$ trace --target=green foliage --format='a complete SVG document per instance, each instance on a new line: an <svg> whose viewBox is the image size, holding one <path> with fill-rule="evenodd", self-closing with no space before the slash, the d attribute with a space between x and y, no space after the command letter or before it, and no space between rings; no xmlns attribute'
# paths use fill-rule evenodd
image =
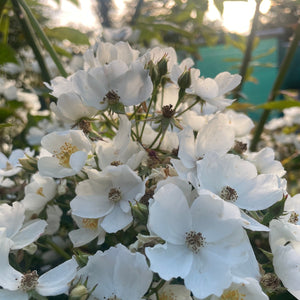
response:
<svg viewBox="0 0 300 300"><path fill-rule="evenodd" d="M17 64L18 62L16 58L16 54L14 50L8 44L0 43L0 65L10 62L15 63Z"/></svg>
<svg viewBox="0 0 300 300"><path fill-rule="evenodd" d="M49 29L51 28L45 28L44 31L49 38L52 38L57 40L62 41L67 39L68 40L74 44L79 45L89 45L89 40L87 35L73 28L67 27L56 27L56 28Z"/></svg>
<svg viewBox="0 0 300 300"><path fill-rule="evenodd" d="M296 107L300 107L300 102L292 99L288 100L286 100L269 102L256 106L256 108L261 108L269 110L282 110L288 108L298 106Z"/></svg>

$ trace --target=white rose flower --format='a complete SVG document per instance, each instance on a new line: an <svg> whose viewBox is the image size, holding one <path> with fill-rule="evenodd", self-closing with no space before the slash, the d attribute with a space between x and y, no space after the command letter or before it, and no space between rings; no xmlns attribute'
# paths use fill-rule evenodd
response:
<svg viewBox="0 0 300 300"><path fill-rule="evenodd" d="M58 96L57 104L51 102L50 106L51 110L55 113L58 118L64 122L69 123L74 123L78 122L81 118L92 118L96 114L98 110L96 108L84 105L84 104L80 96L75 93L72 92L68 93L64 93Z"/></svg>
<svg viewBox="0 0 300 300"><path fill-rule="evenodd" d="M97 245L101 245L105 240L105 237L106 233L101 226L101 221L102 223L103 218L83 218L73 215L72 216L72 217L78 226L80 228L69 232L69 237L75 248L76 247L80 247L87 244L96 238L98 239L97 241Z"/></svg>
<svg viewBox="0 0 300 300"><path fill-rule="evenodd" d="M38 167L40 174L44 176L48 176L57 178L61 178L74 175L78 173L82 168L85 164L88 154L91 150L91 145L89 141L82 131L78 130L68 130L70 131L53 132L43 137L41 143L42 147L46 149L51 155L42 157L38 160Z"/></svg>
<svg viewBox="0 0 300 300"><path fill-rule="evenodd" d="M262 289L257 280L253 278L245 278L246 282L240 283L241 284L235 283L234 283L227 289L226 289L220 297L213 295L207 298L206 300L221 300L230 299L235 300L233 299L254 300L268 300L269 298L262 290Z"/></svg>
<svg viewBox="0 0 300 300"><path fill-rule="evenodd" d="M133 219L131 212L130 202L133 203L141 198L145 192L145 185L141 178L126 165L120 165L118 166L108 166L101 172L94 170L88 171L89 179L80 182L76 188L76 192L77 196L72 200L70 204L73 214L82 218L90 218L94 219L104 217L103 221L101 223L102 228L107 232L112 233L122 229L131 223Z"/></svg>
<svg viewBox="0 0 300 300"><path fill-rule="evenodd" d="M11 249L21 249L26 246L38 239L43 232L47 225L46 221L38 219L32 220L24 223L25 217L25 209L23 205L19 202L14 202L12 206L5 204L0 205L0 228L6 228L6 237L11 240Z"/></svg>
<svg viewBox="0 0 300 300"><path fill-rule="evenodd" d="M53 199L56 194L57 189L57 185L52 177L47 177L41 176L38 172L32 176L31 181L28 185L26 185L24 190L25 194L24 198L21 202L25 209L27 215L38 214L42 211L46 204Z"/></svg>
<svg viewBox="0 0 300 300"><path fill-rule="evenodd" d="M188 91L189 93L196 94L204 100L216 107L220 110L223 110L234 102L234 100L225 98L225 94L232 90L240 84L241 80L241 76L237 74L232 75L227 72L223 72L219 74L213 79L211 78L198 78Z"/></svg>
<svg viewBox="0 0 300 300"><path fill-rule="evenodd" d="M295 226L288 226L291 224L278 220L272 220L270 223L270 234L269 239L271 248L273 255L273 263L275 272L289 292L294 295L298 299L300 299L300 287L299 289L300 275L299 269L300 263L300 250L299 246L300 242L300 229L299 225Z"/></svg>
<svg viewBox="0 0 300 300"><path fill-rule="evenodd" d="M136 142L132 141L131 136L131 124L126 116L120 115L119 118L119 129L116 135L111 142L103 141L98 141L96 144L96 152L98 159L99 167L102 169L112 164L113 165L125 164L129 166L133 170L137 168L146 155L146 151L142 147L141 145Z"/></svg>
<svg viewBox="0 0 300 300"><path fill-rule="evenodd" d="M73 258L63 263L39 277L36 271L34 271L23 274L11 267L8 260L9 250L11 247L11 241L4 236L3 233L2 228L0 228L0 286L4 289L0 289L0 299L23 300L28 300L29 296L27 293L34 290L39 294L43 296L53 296L65 293L67 293L69 288L69 283L72 281L76 274L76 270L78 266L75 259Z"/></svg>
<svg viewBox="0 0 300 300"><path fill-rule="evenodd" d="M147 291L152 280L152 273L149 269L145 258L141 253L132 253L124 246L119 243L116 247L112 247L104 252L98 251L94 255L89 257L87 265L79 271L80 278L88 278L87 285L89 289L95 288L91 294L98 299L111 299L134 300L141 300L143 296Z"/></svg>
<svg viewBox="0 0 300 300"><path fill-rule="evenodd" d="M148 99L151 95L153 87L151 79L149 75L149 71L144 69L143 63L135 62L128 66L124 61L116 60L108 64L103 66L90 69L87 71L79 71L72 76L72 82L76 92L81 96L86 105L91 106L99 110L104 110L110 105L120 102L126 106L136 105Z"/></svg>
<svg viewBox="0 0 300 300"><path fill-rule="evenodd" d="M238 209L219 199L213 199L211 194L203 192L189 207L182 190L173 184L166 184L154 194L154 200L149 209L148 227L150 231L165 240L166 244L159 244L152 248L146 248L146 254L151 264L150 268L164 279L169 280L174 277L183 277L186 288L192 291L193 295L200 298L204 298L212 294L220 296L225 288L228 288L234 279L233 267L241 264L247 261L251 247L247 235L242 228Z"/></svg>

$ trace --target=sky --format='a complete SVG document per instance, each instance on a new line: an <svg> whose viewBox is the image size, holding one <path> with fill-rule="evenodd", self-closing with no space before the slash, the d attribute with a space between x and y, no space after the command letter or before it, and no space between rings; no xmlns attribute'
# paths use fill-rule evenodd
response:
<svg viewBox="0 0 300 300"><path fill-rule="evenodd" d="M53 24L59 24L59 26L64 26L72 24L72 26L82 30L90 30L96 28L99 21L93 8L96 3L92 0L79 0L80 4L80 8L77 7L68 0L61 0L60 8L54 0L43 0L47 3L57 12L53 16ZM225 1L224 6L224 12L222 17L213 4L213 0L209 0L210 3L207 18L211 20L220 20L225 28L226 29L231 32L242 34L249 34L250 22L254 14L255 8L255 0L241 1ZM117 12L121 16L125 8L124 0L114 0L118 9ZM270 0L264 0L261 6L261 12L266 13L270 6Z"/></svg>

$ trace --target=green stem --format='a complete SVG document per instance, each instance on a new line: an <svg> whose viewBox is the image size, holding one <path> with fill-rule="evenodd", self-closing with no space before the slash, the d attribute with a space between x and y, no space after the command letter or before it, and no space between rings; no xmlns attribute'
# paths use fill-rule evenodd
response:
<svg viewBox="0 0 300 300"><path fill-rule="evenodd" d="M175 112L177 108L180 104L181 102L181 101L185 94L185 89L180 88L178 94L178 99L174 109Z"/></svg>
<svg viewBox="0 0 300 300"><path fill-rule="evenodd" d="M295 31L294 37L281 65L279 71L268 98L267 102L271 102L274 101L283 82L292 60L297 49L300 38L300 24L299 22ZM261 117L257 126L251 143L250 148L251 151L255 151L266 122L270 113L270 110L264 110L264 111Z"/></svg>
<svg viewBox="0 0 300 300"><path fill-rule="evenodd" d="M243 60L239 73L242 77L240 85L234 90L234 97L237 101L239 100L239 96L246 78L246 75L249 64L250 63L253 49L254 40L258 25L258 20L260 12L259 11L262 0L256 0L256 7L252 23L251 31L248 38L247 43L246 49L245 53L243 57Z"/></svg>
<svg viewBox="0 0 300 300"><path fill-rule="evenodd" d="M156 150L160 150L159 149L162 143L166 133L166 130L165 130L162 135L160 139L160 141L157 148L156 149Z"/></svg>
<svg viewBox="0 0 300 300"><path fill-rule="evenodd" d="M106 113L102 113L102 115L107 122L116 129L118 129L118 126L111 120L104 114Z"/></svg>
<svg viewBox="0 0 300 300"><path fill-rule="evenodd" d="M162 130L161 127L158 133L153 141L149 147L150 150L154 145L162 133Z"/></svg>
<svg viewBox="0 0 300 300"><path fill-rule="evenodd" d="M176 118L180 116L185 113L185 112L189 110L198 103L200 102L197 100L196 101L184 110L176 115Z"/></svg>
<svg viewBox="0 0 300 300"><path fill-rule="evenodd" d="M60 61L56 52L52 46L49 40L45 34L42 29L25 0L18 0L18 1L23 8L27 15L30 21L33 28L41 40L44 46L50 55L57 67L62 76L67 77L67 75L68 75Z"/></svg>
<svg viewBox="0 0 300 300"><path fill-rule="evenodd" d="M25 38L29 45L32 49L36 59L38 63L41 70L41 75L42 79L46 82L50 82L51 78L49 71L45 62L42 54L42 50L34 33L34 31L30 23L24 14L24 13L17 0L11 0L15 14L17 17L22 28Z"/></svg>
<svg viewBox="0 0 300 300"><path fill-rule="evenodd" d="M53 247L53 250L66 259L71 259L71 256L56 244L49 238L48 237L46 241L47 243L52 249Z"/></svg>
<svg viewBox="0 0 300 300"><path fill-rule="evenodd" d="M146 120L147 120L149 114L153 101L156 102L155 99L156 101L157 93L158 89L156 85L155 85L153 89L152 97L151 97L147 110L146 114L145 119ZM142 138L146 124L146 123L147 122L145 121L142 127L141 134L139 138L140 141L142 141Z"/></svg>

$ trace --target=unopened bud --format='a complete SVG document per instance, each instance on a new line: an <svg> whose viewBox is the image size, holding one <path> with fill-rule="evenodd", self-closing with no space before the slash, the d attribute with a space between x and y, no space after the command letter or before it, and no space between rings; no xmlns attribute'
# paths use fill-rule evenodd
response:
<svg viewBox="0 0 300 300"><path fill-rule="evenodd" d="M147 67L148 70L149 68L149 74L153 83L157 83L155 82L159 81L159 74L157 66L152 62L154 61L149 61Z"/></svg>
<svg viewBox="0 0 300 300"><path fill-rule="evenodd" d="M185 89L190 87L191 83L191 76L190 69L186 70L179 76L179 77L177 81L178 84L181 89Z"/></svg>
<svg viewBox="0 0 300 300"><path fill-rule="evenodd" d="M21 158L20 157L19 162L25 171L32 173L36 173L38 169L37 166L37 161L36 159L29 156L25 157L27 158Z"/></svg>
<svg viewBox="0 0 300 300"><path fill-rule="evenodd" d="M84 285L81 284L72 289L72 291L70 293L70 299L73 300L86 300L88 298L89 294L88 290L87 289Z"/></svg>
<svg viewBox="0 0 300 300"><path fill-rule="evenodd" d="M167 66L168 62L167 56L166 54L158 61L157 65L159 76L161 77L167 74L168 70Z"/></svg>
<svg viewBox="0 0 300 300"><path fill-rule="evenodd" d="M148 223L147 222L148 214L148 209L146 205L141 203L138 203L130 208L132 208L132 214L134 218L135 219L140 222L144 224Z"/></svg>

